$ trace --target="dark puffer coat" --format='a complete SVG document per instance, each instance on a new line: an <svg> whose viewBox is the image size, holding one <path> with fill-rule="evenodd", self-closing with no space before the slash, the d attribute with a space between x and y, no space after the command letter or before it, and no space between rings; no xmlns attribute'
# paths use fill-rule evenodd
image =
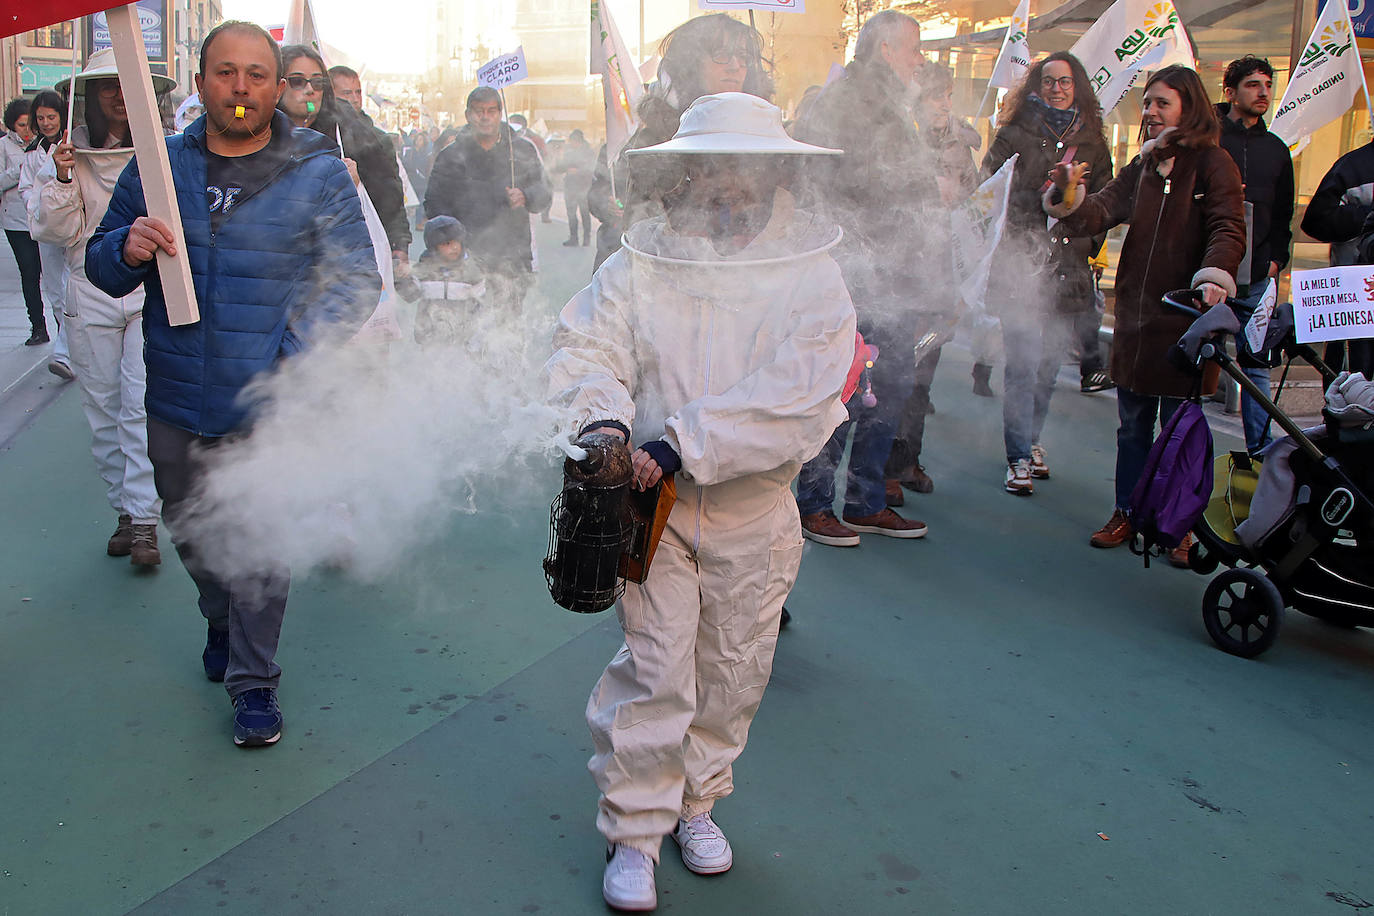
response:
<svg viewBox="0 0 1374 916"><path fill-rule="evenodd" d="M982 163L985 177L993 174L1014 154L1019 154L1009 195L1007 227L997 254L997 267L990 278L987 299L989 310L995 313L1042 313L1050 308L1066 314L1095 308L1093 278L1088 262L1103 245L1105 231L1089 237L1068 235L1058 226L1049 231L1041 199L1050 171L1072 147L1072 161L1089 164L1087 187L1090 193L1104 188L1112 179L1113 167L1104 137L1075 122L1061 142L1029 101L1015 122L999 128Z"/></svg>
<svg viewBox="0 0 1374 916"><path fill-rule="evenodd" d="M1047 194L1046 211L1062 217L1064 230L1071 235L1096 235L1124 222L1130 223L1117 270L1114 336L1110 375L1122 386L1143 395L1186 397L1192 393L1193 379L1167 362L1167 352L1189 326L1191 320L1161 304L1163 293L1211 282L1236 295L1235 273L1244 254L1246 241L1240 175L1230 155L1217 146L1203 148L1171 147L1164 151L1149 143L1105 188L1077 201L1078 207L1070 215Z"/></svg>
<svg viewBox="0 0 1374 916"><path fill-rule="evenodd" d="M277 111L272 122L273 136L266 149L270 171L261 185L237 199L233 209L213 232L208 208L204 116L166 140L201 320L188 326L170 327L159 274L153 261L133 269L121 256L131 223L147 214L137 162L132 160L118 179L107 213L87 245L85 267L90 282L112 297L124 296L143 284L146 296L143 314L147 377L146 404L148 416L202 436L223 436L242 426L249 412L239 395L254 377L302 348L332 322L347 328L360 326L378 305L382 283L359 199L333 139L307 129L294 129L286 115Z"/></svg>

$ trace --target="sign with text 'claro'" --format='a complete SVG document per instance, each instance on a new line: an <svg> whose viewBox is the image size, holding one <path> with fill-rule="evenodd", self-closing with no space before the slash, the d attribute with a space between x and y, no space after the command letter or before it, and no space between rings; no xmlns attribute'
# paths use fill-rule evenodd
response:
<svg viewBox="0 0 1374 916"><path fill-rule="evenodd" d="M529 74L522 45L512 52L499 56L478 69L477 74L478 85L497 89L501 89L527 78Z"/></svg>
<svg viewBox="0 0 1374 916"><path fill-rule="evenodd" d="M1306 343L1374 337L1374 266L1365 265L1292 272L1292 291L1296 340L1300 343Z"/></svg>

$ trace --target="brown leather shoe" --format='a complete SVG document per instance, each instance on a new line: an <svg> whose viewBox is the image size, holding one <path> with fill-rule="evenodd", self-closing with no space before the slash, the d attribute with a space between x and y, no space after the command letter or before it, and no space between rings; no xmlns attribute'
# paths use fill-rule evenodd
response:
<svg viewBox="0 0 1374 916"><path fill-rule="evenodd" d="M1190 531L1177 546L1169 551L1167 557L1169 563L1174 567L1186 569L1190 568L1189 555L1190 550L1195 540Z"/></svg>
<svg viewBox="0 0 1374 916"><path fill-rule="evenodd" d="M901 478L901 485L907 489L920 494L928 494L933 492L934 486L933 481L921 465L917 464Z"/></svg>
<svg viewBox="0 0 1374 916"><path fill-rule="evenodd" d="M892 507L898 507L904 505L904 496L902 490L902 483L895 479L885 479L885 501L887 506Z"/></svg>
<svg viewBox="0 0 1374 916"><path fill-rule="evenodd" d="M118 518L117 527L115 531L110 537L107 543L107 555L115 557L129 556L131 551L133 536L131 515L121 514Z"/></svg>
<svg viewBox="0 0 1374 916"><path fill-rule="evenodd" d="M819 513L801 516L801 522L804 537L824 545L839 547L857 547L860 542L859 535L853 530L840 523L832 512L827 511Z"/></svg>
<svg viewBox="0 0 1374 916"><path fill-rule="evenodd" d="M1113 548L1121 546L1133 537L1134 531L1127 516L1120 509L1116 509L1106 524L1091 536L1090 541L1091 545L1098 548Z"/></svg>
<svg viewBox="0 0 1374 916"><path fill-rule="evenodd" d="M156 525L131 525L132 537L130 551L130 557L131 565L138 567L151 567L160 565L161 559L157 541Z"/></svg>
<svg viewBox="0 0 1374 916"><path fill-rule="evenodd" d="M927 525L922 521L904 518L890 508L884 508L878 514L862 517L844 517L844 524L856 531L904 539L922 538L927 534Z"/></svg>

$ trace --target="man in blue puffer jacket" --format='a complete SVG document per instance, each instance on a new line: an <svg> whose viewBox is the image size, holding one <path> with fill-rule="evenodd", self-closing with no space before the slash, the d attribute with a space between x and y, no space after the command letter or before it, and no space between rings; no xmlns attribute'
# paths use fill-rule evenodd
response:
<svg viewBox="0 0 1374 916"><path fill-rule="evenodd" d="M275 694L281 670L274 661L289 585L289 571L280 567L230 581L210 569L175 525L203 469L197 452L248 430L250 409L239 396L247 384L333 326L358 327L376 307L382 284L355 186L331 139L293 125L274 108L283 88L279 48L266 31L250 23L227 22L214 29L203 42L196 84L207 111L181 134L166 140L200 315L199 323L171 327L154 258L159 248L176 255L174 237L165 223L147 216L137 162L131 162L118 180L107 214L87 245L86 272L93 283L112 296L122 296L143 285L149 455L177 550L199 590L199 606L209 625L203 664L208 678L223 681L234 703L234 742L241 746L271 745L281 737L282 718Z"/></svg>

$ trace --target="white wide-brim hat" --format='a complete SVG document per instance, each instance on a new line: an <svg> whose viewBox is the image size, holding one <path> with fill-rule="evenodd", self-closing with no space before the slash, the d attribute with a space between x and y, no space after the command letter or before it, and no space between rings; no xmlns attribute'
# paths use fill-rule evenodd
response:
<svg viewBox="0 0 1374 916"><path fill-rule="evenodd" d="M83 69L73 77L57 81L53 88L60 91L68 87L69 83L75 82L77 92L83 92L87 81L97 79L119 78L113 49L107 48L98 51L91 55ZM174 89L177 84L174 79L160 74L150 73L155 92L162 93Z"/></svg>
<svg viewBox="0 0 1374 916"><path fill-rule="evenodd" d="M651 154L793 155L840 155L844 151L802 143L791 138L784 129L781 109L749 93L728 92L703 96L694 101L681 116L679 129L671 140L652 146L628 151L630 155Z"/></svg>

